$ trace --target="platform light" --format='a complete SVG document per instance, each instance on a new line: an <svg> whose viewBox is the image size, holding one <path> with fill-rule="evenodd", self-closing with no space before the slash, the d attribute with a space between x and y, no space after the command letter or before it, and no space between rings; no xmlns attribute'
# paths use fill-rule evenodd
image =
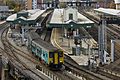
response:
<svg viewBox="0 0 120 80"><path fill-rule="evenodd" d="M87 28L91 28L91 26L87 26Z"/></svg>
<svg viewBox="0 0 120 80"><path fill-rule="evenodd" d="M70 26L73 27L73 25Z"/></svg>

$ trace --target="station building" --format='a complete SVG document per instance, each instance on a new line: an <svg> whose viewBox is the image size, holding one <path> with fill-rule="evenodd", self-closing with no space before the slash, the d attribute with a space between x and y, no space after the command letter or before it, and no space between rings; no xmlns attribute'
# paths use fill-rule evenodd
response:
<svg viewBox="0 0 120 80"><path fill-rule="evenodd" d="M120 9L120 0L114 0L116 5L116 9Z"/></svg>

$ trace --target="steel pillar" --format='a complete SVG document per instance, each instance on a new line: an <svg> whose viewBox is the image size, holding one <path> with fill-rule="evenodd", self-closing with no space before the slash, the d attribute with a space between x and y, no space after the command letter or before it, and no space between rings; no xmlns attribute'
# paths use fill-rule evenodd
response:
<svg viewBox="0 0 120 80"><path fill-rule="evenodd" d="M22 34L21 35L22 39L21 44L24 44L24 28L22 26Z"/></svg>
<svg viewBox="0 0 120 80"><path fill-rule="evenodd" d="M104 18L104 16L103 14L102 23L99 28L98 35L99 33L98 37L99 43L99 55L100 61L102 64L106 64L106 58L107 46L107 42L106 38L107 40L106 35L106 22Z"/></svg>
<svg viewBox="0 0 120 80"><path fill-rule="evenodd" d="M115 45L115 40L111 40L111 62L114 62L114 57Z"/></svg>

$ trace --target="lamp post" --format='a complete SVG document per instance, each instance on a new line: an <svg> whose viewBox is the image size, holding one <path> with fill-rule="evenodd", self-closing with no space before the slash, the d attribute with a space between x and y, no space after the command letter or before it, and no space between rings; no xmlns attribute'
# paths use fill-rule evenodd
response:
<svg viewBox="0 0 120 80"><path fill-rule="evenodd" d="M62 21L62 35L61 33L62 38L62 42L63 42L64 32L63 21L63 14L60 10Z"/></svg>

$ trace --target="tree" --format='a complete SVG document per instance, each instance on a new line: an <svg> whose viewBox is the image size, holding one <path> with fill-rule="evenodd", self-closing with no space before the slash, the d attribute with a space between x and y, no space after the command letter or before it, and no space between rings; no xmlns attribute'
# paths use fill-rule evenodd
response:
<svg viewBox="0 0 120 80"><path fill-rule="evenodd" d="M6 5L9 6L10 9L14 9L15 12L17 12L21 10L21 6L19 2L16 2L12 0L5 0Z"/></svg>
<svg viewBox="0 0 120 80"><path fill-rule="evenodd" d="M109 5L110 8L115 9L116 5L115 5L114 1L111 1Z"/></svg>

